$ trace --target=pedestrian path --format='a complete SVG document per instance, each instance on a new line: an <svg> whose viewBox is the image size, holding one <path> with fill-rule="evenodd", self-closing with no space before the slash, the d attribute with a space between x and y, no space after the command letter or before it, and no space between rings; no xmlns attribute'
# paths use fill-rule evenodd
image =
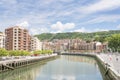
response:
<svg viewBox="0 0 120 80"><path fill-rule="evenodd" d="M100 53L102 54L97 54L97 56L103 60L106 64L110 65L111 68L119 75L120 75L120 54L104 54Z"/></svg>
<svg viewBox="0 0 120 80"><path fill-rule="evenodd" d="M3 64L4 62L4 64L12 62L16 61L15 62L28 60L33 60L37 59L35 60L45 58L53 56L56 56L58 54L49 54L51 55L47 55L35 56L23 56L25 57L22 56L16 59L17 58L5 59L0 61L0 64Z"/></svg>

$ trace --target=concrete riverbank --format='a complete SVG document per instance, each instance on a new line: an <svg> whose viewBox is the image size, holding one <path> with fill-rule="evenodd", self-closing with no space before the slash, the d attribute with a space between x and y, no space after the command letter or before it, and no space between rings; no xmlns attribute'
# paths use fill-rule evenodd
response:
<svg viewBox="0 0 120 80"><path fill-rule="evenodd" d="M89 54L85 53L87 54L83 53L84 54L80 53L63 53L63 55L75 55L86 56L93 57L97 60L98 64L100 67L102 71L102 75L103 75L109 79L106 80L120 80L120 72L119 74L120 66L120 60L118 60L120 56L115 57L116 55L114 55L108 54L110 55L106 54L97 54L93 53Z"/></svg>
<svg viewBox="0 0 120 80"><path fill-rule="evenodd" d="M106 54L98 54L100 55L96 55L97 60L100 62L105 71L104 70L104 75L108 75L111 79L112 80L120 80L120 72L119 74L120 66L120 60L119 62L118 57L120 57L120 56L114 57L117 55L109 54L110 55Z"/></svg>
<svg viewBox="0 0 120 80"><path fill-rule="evenodd" d="M50 55L35 56L28 56L16 59L16 58L11 59L7 60L0 61L0 72L8 71L9 70L13 70L17 68L25 66L30 65L36 62L50 58L57 56L57 54L52 54Z"/></svg>

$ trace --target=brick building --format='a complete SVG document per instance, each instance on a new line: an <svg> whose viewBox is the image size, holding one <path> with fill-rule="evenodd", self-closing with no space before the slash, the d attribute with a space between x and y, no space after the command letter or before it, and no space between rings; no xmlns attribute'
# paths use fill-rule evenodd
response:
<svg viewBox="0 0 120 80"><path fill-rule="evenodd" d="M30 51L31 50L30 46L31 42L31 37L28 32L29 31L25 29L18 26L14 26L16 27L12 27L5 29L6 40L5 41L5 48L8 50L25 50Z"/></svg>

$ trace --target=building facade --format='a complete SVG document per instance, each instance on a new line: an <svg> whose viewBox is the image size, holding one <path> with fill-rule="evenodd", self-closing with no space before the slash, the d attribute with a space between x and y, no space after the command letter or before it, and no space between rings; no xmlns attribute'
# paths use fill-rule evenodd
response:
<svg viewBox="0 0 120 80"><path fill-rule="evenodd" d="M88 42L80 39L64 39L58 40L60 39L56 39L50 42L47 41L43 42L43 49L46 50L46 49L53 50L55 52L61 52L62 50L62 52L66 51L73 52L91 52L102 51L102 47L100 48L99 49L97 45L96 47L96 42L92 41Z"/></svg>
<svg viewBox="0 0 120 80"><path fill-rule="evenodd" d="M42 42L40 42L40 40L36 37L32 37L31 40L31 51L42 50Z"/></svg>
<svg viewBox="0 0 120 80"><path fill-rule="evenodd" d="M5 48L5 34L1 32L0 33L0 48Z"/></svg>
<svg viewBox="0 0 120 80"><path fill-rule="evenodd" d="M30 51L31 50L30 46L31 48L31 37L28 32L29 31L25 29L18 26L14 26L16 27L12 27L5 29L6 40L5 41L5 48L8 50L23 50Z"/></svg>

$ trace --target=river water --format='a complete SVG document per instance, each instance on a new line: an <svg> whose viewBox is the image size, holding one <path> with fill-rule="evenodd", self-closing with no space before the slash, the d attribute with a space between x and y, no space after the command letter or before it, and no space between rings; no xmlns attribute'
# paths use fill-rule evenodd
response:
<svg viewBox="0 0 120 80"><path fill-rule="evenodd" d="M0 74L0 80L103 80L103 79L98 66L96 61L92 58L91 57L77 56L73 56L64 55L60 56L56 58L51 59L42 61L40 62L27 67L20 68L12 71L5 72Z"/></svg>

